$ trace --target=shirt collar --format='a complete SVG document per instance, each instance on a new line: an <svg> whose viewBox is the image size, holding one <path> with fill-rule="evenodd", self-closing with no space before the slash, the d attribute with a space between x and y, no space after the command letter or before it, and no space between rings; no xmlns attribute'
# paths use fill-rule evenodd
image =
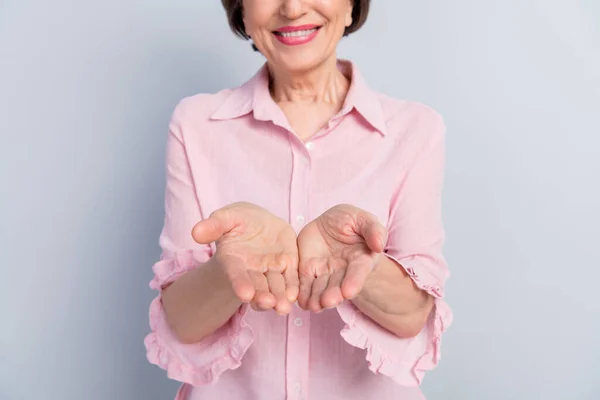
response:
<svg viewBox="0 0 600 400"><path fill-rule="evenodd" d="M271 97L269 90L269 78L266 62L261 69L249 80L241 86L232 90L222 103L210 117L214 120L225 120L238 118L252 112L255 119L259 120L270 121L287 128L287 121L284 114ZM345 115L355 110L359 113L361 117L382 135L386 135L386 122L379 95L367 86L355 65L346 60L338 60L338 67L347 75L351 75L351 83L343 106L340 115Z"/></svg>

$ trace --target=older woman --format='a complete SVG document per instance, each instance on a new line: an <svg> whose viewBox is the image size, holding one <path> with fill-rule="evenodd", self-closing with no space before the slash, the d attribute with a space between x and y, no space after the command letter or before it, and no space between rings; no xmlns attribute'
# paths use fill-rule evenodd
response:
<svg viewBox="0 0 600 400"><path fill-rule="evenodd" d="M235 89L185 98L175 109L170 126L167 145L166 217L160 239L162 257L154 266L155 277L150 285L160 292L150 307L151 332L145 340L149 361L167 370L169 377L183 382L177 399L317 399L423 399L418 387L425 373L439 362L441 336L453 317L442 297L448 273L442 253L441 195L444 158L444 125L441 116L422 104L394 99L370 90L353 64L336 58L336 47L342 37L359 29L367 19L370 0L222 0L233 32L251 41L267 60L263 68L248 82Z"/></svg>

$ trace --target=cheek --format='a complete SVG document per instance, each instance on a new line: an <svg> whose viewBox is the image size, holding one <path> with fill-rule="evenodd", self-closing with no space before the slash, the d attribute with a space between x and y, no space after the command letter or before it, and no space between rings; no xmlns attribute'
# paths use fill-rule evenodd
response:
<svg viewBox="0 0 600 400"><path fill-rule="evenodd" d="M256 19L253 14L249 13L244 13L244 17L243 20L246 32L249 34L253 31L255 30L256 24Z"/></svg>
<svg viewBox="0 0 600 400"><path fill-rule="evenodd" d="M254 24L252 20L248 19L244 19L244 23L245 29L247 34L252 35L254 31Z"/></svg>
<svg viewBox="0 0 600 400"><path fill-rule="evenodd" d="M256 38L257 36L261 36L262 29L265 25L255 18L249 18L244 20L245 29L247 33L248 34Z"/></svg>
<svg viewBox="0 0 600 400"><path fill-rule="evenodd" d="M315 7L327 12L339 14L351 11L354 3L352 0L314 0Z"/></svg>
<svg viewBox="0 0 600 400"><path fill-rule="evenodd" d="M244 0L243 4L244 14L244 24L248 33L255 32L265 28L269 25L270 18L277 10L279 6L279 0Z"/></svg>
<svg viewBox="0 0 600 400"><path fill-rule="evenodd" d="M325 16L328 20L333 21L337 24L342 24L346 26L350 25L352 21L352 2L349 0L315 0L315 8L321 15Z"/></svg>

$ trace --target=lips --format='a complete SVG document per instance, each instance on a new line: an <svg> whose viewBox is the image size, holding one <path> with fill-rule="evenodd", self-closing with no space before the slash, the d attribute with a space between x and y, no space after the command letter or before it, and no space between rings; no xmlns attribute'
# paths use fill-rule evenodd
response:
<svg viewBox="0 0 600 400"><path fill-rule="evenodd" d="M276 33L282 33L299 31L317 29L321 27L320 25L312 24L304 24L306 25L292 26L284 26L279 28L274 31Z"/></svg>
<svg viewBox="0 0 600 400"><path fill-rule="evenodd" d="M317 28L313 28L311 29L299 30L283 32L279 31L275 31L274 33L279 36L286 37L298 37L307 36L317 31L319 29Z"/></svg>
<svg viewBox="0 0 600 400"><path fill-rule="evenodd" d="M274 36L282 43L289 46L293 45L297 45L304 44L309 42L316 37L321 27L317 25L304 25L300 26L290 26L282 27L273 32Z"/></svg>

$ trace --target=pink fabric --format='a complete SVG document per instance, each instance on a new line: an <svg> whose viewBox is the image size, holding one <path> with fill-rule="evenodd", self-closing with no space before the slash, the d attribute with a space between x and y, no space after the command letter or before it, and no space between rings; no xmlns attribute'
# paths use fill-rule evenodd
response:
<svg viewBox="0 0 600 400"><path fill-rule="evenodd" d="M348 301L335 309L312 315L296 306L287 318L272 312L256 312L244 305L221 329L194 345L182 344L172 335L166 322L159 295L152 303L150 310L151 333L144 339L149 361L167 370L168 376L184 383L176 399L199 400L352 399L409 400L424 399L419 387L425 373L439 363L441 335L451 323L452 313L442 297L448 272L442 253L444 234L441 219L441 196L444 160L444 126L442 118L430 108L418 103L393 99L368 89L353 64L341 60L338 66L351 76L352 83L343 108L326 126L306 143L301 142L293 133L283 113L270 97L265 66L242 87L213 94L201 94L184 99L174 110L167 142L167 179L164 227L160 237L161 259L155 266L151 287L160 291L161 287L208 260L216 247L197 245L190 236L192 226L213 211L233 202L246 201L259 205L291 223L297 233L308 222L336 204L349 203L375 214L390 232L385 254L405 268L418 286L436 297L436 306L426 326L418 336L410 339L400 339L380 327Z"/></svg>

